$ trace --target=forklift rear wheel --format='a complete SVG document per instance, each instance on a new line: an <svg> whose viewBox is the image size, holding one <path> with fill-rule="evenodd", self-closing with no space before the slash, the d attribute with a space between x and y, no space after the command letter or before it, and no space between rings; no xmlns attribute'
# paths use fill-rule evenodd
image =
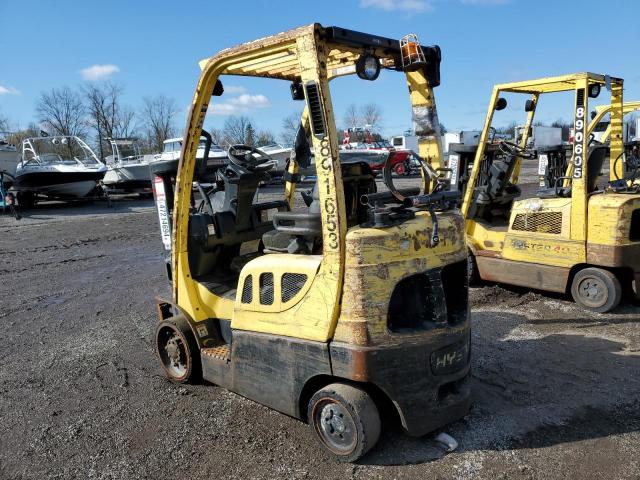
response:
<svg viewBox="0 0 640 480"><path fill-rule="evenodd" d="M622 294L621 286L617 277L611 272L598 268L586 268L578 272L574 277L571 288L571 292L574 299L578 304L585 308L596 312L603 313L607 312L615 308L620 302Z"/></svg>
<svg viewBox="0 0 640 480"><path fill-rule="evenodd" d="M165 375L172 381L179 383L192 383L198 381L201 375L201 366L198 346L187 320L181 316L169 318L158 323L155 336L156 346L156 351Z"/></svg>
<svg viewBox="0 0 640 480"><path fill-rule="evenodd" d="M311 426L323 446L336 456L338 460L345 462L353 462L360 458L375 445L379 438L381 429L380 417L376 405L368 394L362 389L347 384L335 383L323 388L314 394L308 405L308 418Z"/></svg>

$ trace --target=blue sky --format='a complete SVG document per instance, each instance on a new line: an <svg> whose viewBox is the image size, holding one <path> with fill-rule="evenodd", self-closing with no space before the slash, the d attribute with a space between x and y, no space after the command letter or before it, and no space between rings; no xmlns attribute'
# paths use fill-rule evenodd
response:
<svg viewBox="0 0 640 480"><path fill-rule="evenodd" d="M640 73L638 65L640 2L629 0L594 1L590 0L337 0L288 2L283 0L222 2L218 1L72 1L0 0L0 113L8 117L16 128L36 119L34 105L40 93L53 87L76 87L90 81L114 80L125 87L125 102L136 110L144 96L162 93L174 98L181 111L175 125L181 133L199 72L197 62L223 48L305 24L316 22L397 38L407 33L417 33L423 44L439 44L443 50L442 85L435 90L440 119L449 130L481 128L492 84L587 70L625 78L625 99L640 99ZM288 84L276 81L230 78L224 81L227 91L204 125L219 128L228 114L244 114L252 118L257 128L280 132L282 118L301 107L290 100ZM366 82L353 78L337 80L332 88L337 124L341 127L344 110L350 104L379 103L383 112L382 132L387 135L399 133L411 126L407 95L401 75L385 71L377 82ZM561 118L569 119L570 98L539 107L539 119L548 122ZM500 121L505 124L525 117L519 105L501 113Z"/></svg>

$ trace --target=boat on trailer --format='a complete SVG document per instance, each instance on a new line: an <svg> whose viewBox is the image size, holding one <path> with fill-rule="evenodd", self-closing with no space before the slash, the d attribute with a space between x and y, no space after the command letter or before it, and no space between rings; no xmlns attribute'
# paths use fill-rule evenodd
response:
<svg viewBox="0 0 640 480"><path fill-rule="evenodd" d="M9 188L13 184L13 180L15 175L16 169L20 159L20 154L17 148L10 140L10 132L0 132L0 173L4 173L2 182L5 188Z"/></svg>
<svg viewBox="0 0 640 480"><path fill-rule="evenodd" d="M153 161L154 155L142 155L135 139L131 138L114 138L109 140L113 154L106 158L107 170L102 183L109 191L127 193L151 193L151 182L149 166L150 161Z"/></svg>
<svg viewBox="0 0 640 480"><path fill-rule="evenodd" d="M107 166L99 161L92 149L81 139L76 136L47 136L23 139L21 157L16 169L15 182L12 188L18 193L18 203L29 206L40 196L44 196L50 199L61 199L65 200L83 198L88 196L95 191L107 170Z"/></svg>

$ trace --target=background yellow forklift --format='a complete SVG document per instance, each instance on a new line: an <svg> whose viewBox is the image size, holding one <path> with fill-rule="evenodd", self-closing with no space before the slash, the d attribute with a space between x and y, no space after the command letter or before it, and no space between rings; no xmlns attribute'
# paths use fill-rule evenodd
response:
<svg viewBox="0 0 640 480"><path fill-rule="evenodd" d="M621 300L622 286L630 287L635 277L636 287L640 281L640 195L632 188L610 182L606 188L598 188L597 182L607 155L614 160L622 155L623 80L590 73L579 73L571 75L497 85L494 89L469 180L464 193L462 212L466 219L467 239L479 277L486 280L557 292L570 291L575 301L585 308L600 312L606 312L616 307ZM559 175L538 191L535 197L522 200L518 180L522 159L535 159L535 154L526 148L528 135L541 94L573 91L575 96L573 151L567 168L571 175ZM501 140L488 147L494 112L507 107L502 93L520 93L529 97L523 104L528 116L520 145ZM609 146L590 141L587 131L589 99L597 97L605 88L611 92L610 108L612 134ZM622 179L623 163L611 161L610 177Z"/></svg>
<svg viewBox="0 0 640 480"><path fill-rule="evenodd" d="M455 207L460 193L447 191L428 161L440 160L439 125L432 88L439 84L440 49L436 46L420 46L414 35L397 40L314 24L224 50L204 62L185 131L180 163L156 162L153 166L155 196L164 244L171 252L169 269L174 299L159 300L155 347L165 375L176 382L204 379L309 423L323 446L342 460L354 461L375 445L380 433L380 407L392 404L409 435L422 435L466 414L471 399L468 388L470 327L468 314L466 253L463 218ZM377 194L374 176L366 163L341 164L328 80L354 73L364 80L375 80L382 70L406 76L423 169L428 192L417 188L398 191L390 180L391 165L385 165L386 192ZM210 135L202 129L210 98L224 94L222 75L242 75L280 80L305 106L281 201L256 202L256 188L267 179L271 159L262 151L242 144L230 147L227 166L210 169L206 157L197 163L196 152L201 134L211 143ZM318 181L311 193L303 194L307 207L293 212L298 168L308 166L313 148Z"/></svg>
<svg viewBox="0 0 640 480"><path fill-rule="evenodd" d="M624 151L616 158L609 159L614 164L610 171L609 180L614 188L619 184L626 190L635 186L640 193L640 133L636 129L635 138L629 138L628 131L626 136L623 131L617 133L622 135L624 143ZM597 127L603 124L604 128L599 134L598 141L602 143L609 143L611 136L611 122L601 122L606 115L610 113L610 105L602 105L595 108L591 113L591 122L589 125L587 135L591 135L595 133ZM623 117L634 112L640 111L640 101L623 102ZM621 172L617 168L620 161L623 166ZM617 176L620 173L622 178Z"/></svg>

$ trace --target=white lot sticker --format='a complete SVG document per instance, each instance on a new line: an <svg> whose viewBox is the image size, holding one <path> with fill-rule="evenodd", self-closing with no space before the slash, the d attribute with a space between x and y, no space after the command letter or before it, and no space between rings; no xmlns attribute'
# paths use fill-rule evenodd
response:
<svg viewBox="0 0 640 480"><path fill-rule="evenodd" d="M539 154L538 173L540 175L545 175L546 173L546 169L548 165L548 155L546 154L541 154L540 156Z"/></svg>
<svg viewBox="0 0 640 480"><path fill-rule="evenodd" d="M459 156L457 155L449 155L448 166L451 170L450 183L452 187L453 185L457 189L458 176Z"/></svg>
<svg viewBox="0 0 640 480"><path fill-rule="evenodd" d="M171 251L171 238L169 216L166 201L166 195L163 180L160 176L155 176L154 181L154 190L157 209L158 210L160 229L161 231L162 241L166 251Z"/></svg>

